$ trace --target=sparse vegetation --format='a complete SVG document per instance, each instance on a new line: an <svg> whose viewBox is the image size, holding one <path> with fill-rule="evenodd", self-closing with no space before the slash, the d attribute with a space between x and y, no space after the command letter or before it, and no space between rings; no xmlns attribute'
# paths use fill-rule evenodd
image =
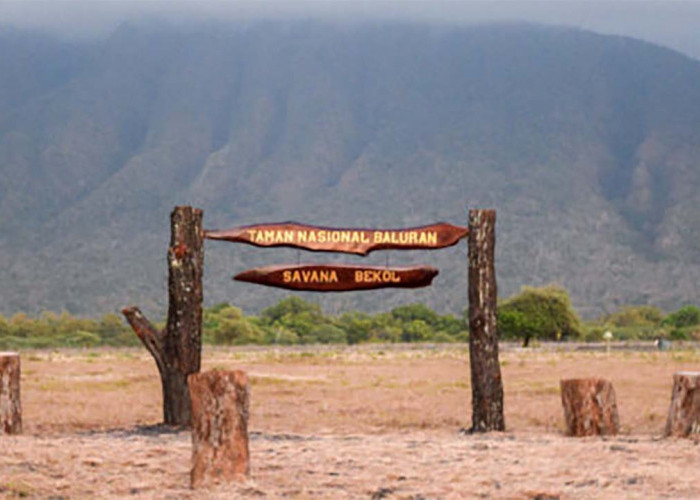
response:
<svg viewBox="0 0 700 500"><path fill-rule="evenodd" d="M259 316L246 316L240 308L228 303L221 303L205 309L203 316L203 342L212 345L285 345L420 342L441 343L466 342L468 338L466 318L439 314L423 304L402 305L389 311L374 314L358 311L348 311L336 316L325 315L318 304L291 296L262 311ZM502 340L520 339L526 345L533 340L574 340L601 341L605 332L610 331L615 340L648 340L659 338L674 340L697 340L700 336L700 307L688 305L666 315L658 308L651 306L625 306L610 314L584 324L571 306L567 291L560 287L551 285L542 288L524 287L521 292L501 302L498 307L499 331ZM121 316L108 314L99 319L78 318L67 313L45 312L34 318L19 312L8 319L0 315L0 349L53 348L61 347L88 348L103 346L139 346L139 340Z"/></svg>

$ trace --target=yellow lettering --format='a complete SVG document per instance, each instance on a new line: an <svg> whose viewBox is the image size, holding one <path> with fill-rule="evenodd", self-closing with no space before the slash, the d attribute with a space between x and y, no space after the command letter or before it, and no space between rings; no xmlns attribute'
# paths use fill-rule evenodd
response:
<svg viewBox="0 0 700 500"><path fill-rule="evenodd" d="M316 231L310 231L308 236L309 236L308 242L316 242L317 240L317 236Z"/></svg>
<svg viewBox="0 0 700 500"><path fill-rule="evenodd" d="M362 279L363 277L363 272L360 270L356 270L354 274L354 279L355 283L359 283L363 281Z"/></svg>
<svg viewBox="0 0 700 500"><path fill-rule="evenodd" d="M382 243L382 232L380 231L374 231L374 243Z"/></svg>
<svg viewBox="0 0 700 500"><path fill-rule="evenodd" d="M285 283L289 283L291 280L291 271L287 271L289 270L283 272L283 280Z"/></svg>
<svg viewBox="0 0 700 500"><path fill-rule="evenodd" d="M294 241L294 231L289 230L284 232L284 242L287 243L293 243Z"/></svg>
<svg viewBox="0 0 700 500"><path fill-rule="evenodd" d="M292 281L295 282L299 282L301 281L301 277L299 271L294 270L292 274Z"/></svg>
<svg viewBox="0 0 700 500"><path fill-rule="evenodd" d="M370 243L370 239L368 235L363 231L361 234L362 239L362 243Z"/></svg>
<svg viewBox="0 0 700 500"><path fill-rule="evenodd" d="M409 234L409 244L413 245L417 243L418 237L418 236L417 232L413 231L412 230Z"/></svg>
<svg viewBox="0 0 700 500"><path fill-rule="evenodd" d="M428 241L430 245L437 245L437 232L433 231L429 232L428 233Z"/></svg>
<svg viewBox="0 0 700 500"><path fill-rule="evenodd" d="M307 232L303 230L296 232L298 242L303 243L305 243L307 240Z"/></svg>
<svg viewBox="0 0 700 500"><path fill-rule="evenodd" d="M335 270L332 270L329 278L329 282L338 282L338 278L337 273Z"/></svg>

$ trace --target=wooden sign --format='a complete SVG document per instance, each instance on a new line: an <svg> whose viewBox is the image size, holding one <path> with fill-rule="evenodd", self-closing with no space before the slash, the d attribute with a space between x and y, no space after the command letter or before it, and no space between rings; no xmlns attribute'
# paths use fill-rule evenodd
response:
<svg viewBox="0 0 700 500"><path fill-rule="evenodd" d="M433 279L440 272L432 267L421 267L389 268L347 265L294 265L290 266L268 266L245 271L235 276L235 280L294 290L330 292L374 289L391 287L408 288L416 288L430 285Z"/></svg>
<svg viewBox="0 0 700 500"><path fill-rule="evenodd" d="M207 230L204 234L204 238L246 243L262 247L291 247L317 251L340 252L365 255L374 250L399 249L438 249L454 245L468 234L468 228L442 223L406 229L342 229L303 225L292 222L285 223L252 225L225 230Z"/></svg>

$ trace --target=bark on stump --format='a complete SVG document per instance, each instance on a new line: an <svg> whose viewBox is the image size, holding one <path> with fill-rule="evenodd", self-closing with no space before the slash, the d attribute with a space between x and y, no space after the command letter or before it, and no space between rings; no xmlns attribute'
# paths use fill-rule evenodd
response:
<svg viewBox="0 0 700 500"><path fill-rule="evenodd" d="M201 355L202 313L203 243L202 210L186 207L176 207L171 214L171 240L167 255L168 269L168 297L169 301L167 323L163 331L157 330L136 307L125 308L122 312L144 345L154 358L161 377L163 401L164 424L190 426L191 418L191 406L187 380L188 374L199 372Z"/></svg>
<svg viewBox="0 0 700 500"><path fill-rule="evenodd" d="M673 381L673 386L670 406L664 434L667 437L671 436L678 437L686 437L692 434L700 434L700 372L679 372L674 374Z"/></svg>
<svg viewBox="0 0 700 500"><path fill-rule="evenodd" d="M191 477L191 487L195 488L225 482L245 480L249 473L249 454L247 426L249 410L249 396L247 375L242 371L214 371L189 375L188 381L192 405L192 441L193 445Z"/></svg>
<svg viewBox="0 0 700 500"><path fill-rule="evenodd" d="M603 435L616 435L619 430L619 420L614 389L610 381L597 378L587 378L583 379L560 380L561 395L565 418L567 435L577 437Z"/></svg>
<svg viewBox="0 0 700 500"><path fill-rule="evenodd" d="M0 352L0 434L19 434L22 430L20 393L20 357L18 353L14 352Z"/></svg>
<svg viewBox="0 0 700 500"><path fill-rule="evenodd" d="M472 425L471 432L504 431L505 427L503 408L503 388L498 354L499 350L496 316L497 290L494 259L495 247L495 210L469 210L468 254L469 264L468 275L470 367L471 371L472 401Z"/></svg>

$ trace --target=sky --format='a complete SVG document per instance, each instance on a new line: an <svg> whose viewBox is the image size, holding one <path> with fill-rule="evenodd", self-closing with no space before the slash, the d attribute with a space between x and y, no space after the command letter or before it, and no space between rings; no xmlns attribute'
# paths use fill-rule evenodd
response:
<svg viewBox="0 0 700 500"><path fill-rule="evenodd" d="M303 0L232 0L226 1L194 0L0 0L0 25L11 25L23 28L46 30L73 37L105 36L124 21L163 18L173 23L201 19L309 18L418 20L426 22L459 24L472 23L521 21L572 26L603 33L630 36L673 48L700 59L700 0L641 1L633 0L600 1L560 0L533 1L529 0Z"/></svg>

